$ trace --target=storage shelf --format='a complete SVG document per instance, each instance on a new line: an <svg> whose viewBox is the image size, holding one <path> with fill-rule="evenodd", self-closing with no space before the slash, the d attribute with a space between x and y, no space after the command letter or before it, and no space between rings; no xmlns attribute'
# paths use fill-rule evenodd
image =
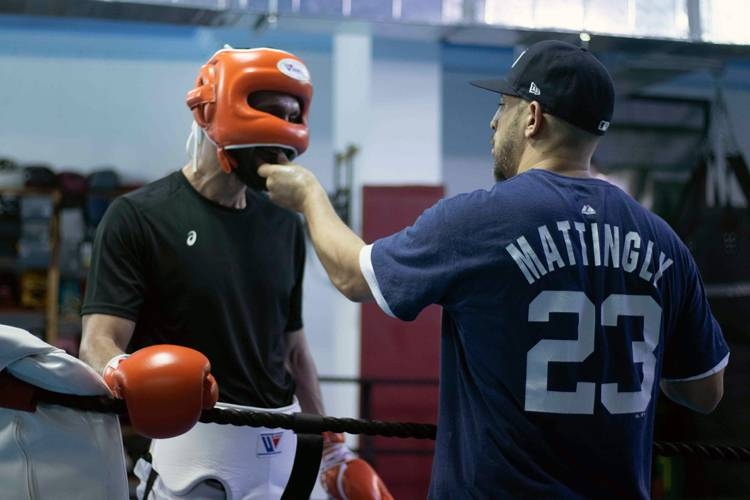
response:
<svg viewBox="0 0 750 500"><path fill-rule="evenodd" d="M13 187L0 187L0 196L36 196L43 195L52 197L53 211L50 221L50 240L51 244L49 266L46 273L46 307L42 310L18 308L8 310L14 314L2 314L2 310L0 310L3 320L11 324L12 317L21 326L31 329L28 325L30 320L41 314L45 341L53 345L58 341L59 322L59 284L60 280L59 259L60 250L59 225L59 216L61 196L60 190L55 188Z"/></svg>

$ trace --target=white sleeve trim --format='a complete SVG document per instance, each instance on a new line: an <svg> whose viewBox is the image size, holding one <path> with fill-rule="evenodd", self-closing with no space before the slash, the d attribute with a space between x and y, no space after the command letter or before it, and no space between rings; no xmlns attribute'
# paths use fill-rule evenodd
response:
<svg viewBox="0 0 750 500"><path fill-rule="evenodd" d="M665 378L663 379L669 382L686 382L706 378L718 372L724 368L728 365L729 357L728 353L718 364L708 371L698 375L685 378L673 379L669 379Z"/></svg>
<svg viewBox="0 0 750 500"><path fill-rule="evenodd" d="M377 280L372 263L371 254L373 246L371 243L370 245L366 245L360 250L359 257L359 262L360 268L374 298L381 309L389 316L398 319L392 311L386 301L383 295Z"/></svg>

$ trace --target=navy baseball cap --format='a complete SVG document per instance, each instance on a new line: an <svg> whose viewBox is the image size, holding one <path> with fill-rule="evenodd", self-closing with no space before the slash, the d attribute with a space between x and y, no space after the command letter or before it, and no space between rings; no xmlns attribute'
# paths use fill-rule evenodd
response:
<svg viewBox="0 0 750 500"><path fill-rule="evenodd" d="M609 127L614 107L614 85L611 77L606 69L596 57L587 50L569 43L555 40L548 40L536 43L527 48L515 61L505 79L483 80L469 82L474 86L502 94L514 96L530 101L536 101L541 104L543 111L566 121L592 134L603 135Z"/></svg>

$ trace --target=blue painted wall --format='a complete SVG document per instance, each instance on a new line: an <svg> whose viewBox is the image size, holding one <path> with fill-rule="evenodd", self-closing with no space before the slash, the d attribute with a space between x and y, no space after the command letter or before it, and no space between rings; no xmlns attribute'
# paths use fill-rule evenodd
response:
<svg viewBox="0 0 750 500"><path fill-rule="evenodd" d="M267 46L288 50L301 56L307 63L314 78L315 96L311 110L312 146L306 160L326 174L331 160L331 87L330 36L283 33L271 30L257 36L248 30L167 26L158 24L30 17L0 16L0 156L9 156L21 162L46 162L56 168L71 168L85 172L102 165L111 165L134 179L151 180L183 165L186 161L184 146L192 117L184 101L185 93L191 88L200 65L226 43L238 47Z"/></svg>

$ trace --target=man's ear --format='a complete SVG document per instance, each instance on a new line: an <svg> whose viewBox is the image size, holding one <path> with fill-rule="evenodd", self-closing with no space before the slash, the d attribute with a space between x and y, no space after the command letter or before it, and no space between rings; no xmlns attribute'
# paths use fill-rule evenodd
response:
<svg viewBox="0 0 750 500"><path fill-rule="evenodd" d="M542 107L538 101L531 101L527 106L524 133L525 137L530 138L534 137L539 134L544 123L544 119Z"/></svg>

